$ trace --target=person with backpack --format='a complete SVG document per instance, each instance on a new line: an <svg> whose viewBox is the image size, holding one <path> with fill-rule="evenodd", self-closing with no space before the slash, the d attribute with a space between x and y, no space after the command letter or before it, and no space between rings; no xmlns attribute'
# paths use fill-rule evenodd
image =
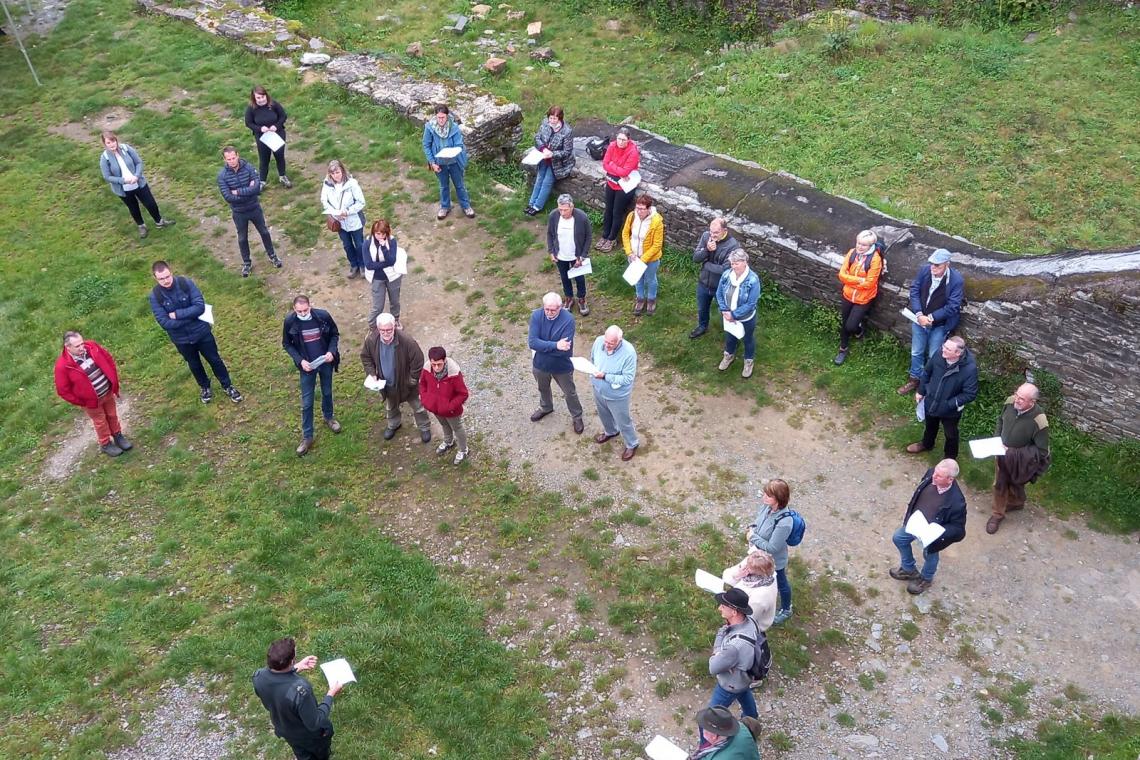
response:
<svg viewBox="0 0 1140 760"><path fill-rule="evenodd" d="M878 245L878 237L873 231L864 230L858 234L855 247L846 254L839 268L838 277L843 286L842 293L840 336L839 350L833 364L842 365L846 359L851 335L862 336L862 324L878 292L878 281L884 267L882 249Z"/></svg>
<svg viewBox="0 0 1140 760"><path fill-rule="evenodd" d="M152 273L157 283L149 295L149 303L156 321L167 333L171 341L185 360L200 388L200 399L203 404L209 404L213 398L211 383L202 363L203 358L209 363L214 375L221 384L226 395L235 403L241 403L243 396L232 384L228 369L219 354L217 344L212 334L212 322L201 319L206 311L206 303L200 290L191 279L181 276L174 276L168 263L161 260L152 264Z"/></svg>
<svg viewBox="0 0 1140 760"><path fill-rule="evenodd" d="M793 615L792 589L787 577L788 547L796 545L802 540L804 525L802 519L787 506L790 499L790 487L783 479L773 478L763 486L762 501L754 522L747 530L747 539L751 546L769 553L775 562L776 572L776 582L780 599L780 608L774 616L772 625L780 625Z"/></svg>
<svg viewBox="0 0 1140 760"><path fill-rule="evenodd" d="M743 716L758 718L757 706L750 687L755 679L751 671L756 661L756 648L767 644L758 625L750 616L751 610L748 595L743 589L733 587L726 592L715 594L718 610L725 623L717 632L709 662L709 673L718 679L707 707L726 707L738 700Z"/></svg>
<svg viewBox="0 0 1140 760"><path fill-rule="evenodd" d="M772 625L778 601L778 592L775 580L775 562L768 552L755 548L739 563L722 571L722 580L728 585L743 589L747 594L750 602L751 614L758 624L761 631L765 631Z"/></svg>

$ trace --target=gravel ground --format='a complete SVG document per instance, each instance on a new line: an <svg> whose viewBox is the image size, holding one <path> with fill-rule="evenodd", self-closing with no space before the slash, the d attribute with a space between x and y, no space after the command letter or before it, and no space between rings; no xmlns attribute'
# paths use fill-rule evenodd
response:
<svg viewBox="0 0 1140 760"><path fill-rule="evenodd" d="M158 706L154 712L145 717L140 737L135 745L108 754L109 760L215 760L227 755L229 745L244 738L246 733L239 721L223 710L214 707L205 680L192 678L181 684L168 682L162 686L157 696Z"/></svg>

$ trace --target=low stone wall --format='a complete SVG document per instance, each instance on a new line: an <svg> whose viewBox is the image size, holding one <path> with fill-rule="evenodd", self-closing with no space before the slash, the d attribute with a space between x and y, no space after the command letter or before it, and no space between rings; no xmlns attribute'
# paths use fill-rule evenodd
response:
<svg viewBox="0 0 1140 760"><path fill-rule="evenodd" d="M808 301L839 304L838 265L860 229L874 229L891 245L887 253L888 266L871 319L874 326L892 333L909 346L911 325L898 311L907 305L910 281L934 248L946 248L953 253L952 265L966 277L968 301L960 330L986 363L986 346L1012 346L1028 372L1042 367L1063 381L1067 416L1079 427L1111 438L1140 437L1140 378L1134 370L1140 363L1140 349L1134 337L1140 320L1140 250L1077 252L1023 258L982 248L963 239L876 212L855 201L823 193L809 182L753 164L679 145L651 133L632 130L642 152L642 189L651 193L664 216L667 242L691 251L713 216L725 216L738 240L753 257L756 268L786 292ZM612 135L617 128L601 121L574 121L578 172L555 189L572 193L579 204L602 208L602 165L585 154L584 145L591 137Z"/></svg>
<svg viewBox="0 0 1140 760"><path fill-rule="evenodd" d="M331 82L368 97L378 104L392 109L421 128L432 116L436 105L443 103L459 118L469 154L473 157L503 158L514 150L522 136L522 110L517 104L506 101L476 87L452 80L433 80L405 69L397 63L369 55L348 54L322 41L301 37L297 25L267 13L258 3L247 0L185 0L181 2L161 2L157 0L137 0L144 10L191 22L207 32L234 40L255 53L273 58L283 65L316 72Z"/></svg>

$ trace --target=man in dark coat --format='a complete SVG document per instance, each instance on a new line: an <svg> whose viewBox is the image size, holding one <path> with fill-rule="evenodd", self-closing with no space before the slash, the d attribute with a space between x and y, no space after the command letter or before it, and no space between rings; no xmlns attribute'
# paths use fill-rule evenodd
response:
<svg viewBox="0 0 1140 760"><path fill-rule="evenodd" d="M693 261L701 265L696 289L698 309L698 325L688 334L692 340L706 333L708 329L712 304L716 303L716 294L723 273L728 266L728 255L740 247L737 241L729 234L726 221L720 217L715 217L710 223L708 231L702 234L693 254Z"/></svg>
<svg viewBox="0 0 1140 760"><path fill-rule="evenodd" d="M897 389L898 395L904 395L918 388L924 363L935 356L947 336L953 333L959 322L961 308L965 299L964 280L961 274L950 268L951 253L941 247L933 252L924 266L920 269L911 285L909 293L909 308L915 315L916 321L911 324L912 339L910 368L907 382Z"/></svg>
<svg viewBox="0 0 1140 760"><path fill-rule="evenodd" d="M401 405L407 403L410 407L422 441L426 444L431 441L430 419L420 400L419 381L424 365L423 351L414 338L402 331L397 330L394 315L383 313L376 318L376 330L372 331L366 339L360 355L365 374L384 383L380 389L386 404L387 425L383 436L385 440L391 440L402 425Z"/></svg>
<svg viewBox="0 0 1140 760"><path fill-rule="evenodd" d="M923 405L925 429L922 441L908 445L906 450L910 453L921 453L933 448L940 423L945 431L944 458L957 459L959 448L958 424L964 407L976 398L978 390L978 368L972 355L966 348L964 339L959 336L953 336L944 342L940 354L931 358L927 363L915 398L917 403Z"/></svg>
<svg viewBox="0 0 1140 760"><path fill-rule="evenodd" d="M318 706L311 686L307 680L298 675L299 671L309 670L317 666L316 656L305 657L299 663L295 661L295 642L291 637L274 641L267 653L267 667L259 669L252 678L255 692L269 712L277 736L286 740L291 747L297 760L329 760L334 730L329 717L335 697L343 686L339 683L331 683L324 700Z"/></svg>
<svg viewBox="0 0 1140 760"><path fill-rule="evenodd" d="M890 569L889 574L894 579L908 582L907 591L913 595L921 594L930 587L939 564L939 552L964 538L967 514L965 497L956 481L960 468L954 459L945 459L926 472L909 501L902 524L891 537L900 554L900 567ZM932 540L924 540L908 531L908 523L916 512L920 512L927 523L934 527L934 533L940 526L944 531ZM918 570L911 544L917 539L924 543L922 570Z"/></svg>
<svg viewBox="0 0 1140 760"><path fill-rule="evenodd" d="M317 380L320 380L323 419L333 433L339 433L342 428L334 416L332 384L333 374L339 367L339 329L328 311L312 308L308 296L300 295L294 299L293 310L285 319L283 325L282 345L300 371L300 383L302 406L302 439L296 450L297 456L304 456L312 447L314 439L313 407Z"/></svg>

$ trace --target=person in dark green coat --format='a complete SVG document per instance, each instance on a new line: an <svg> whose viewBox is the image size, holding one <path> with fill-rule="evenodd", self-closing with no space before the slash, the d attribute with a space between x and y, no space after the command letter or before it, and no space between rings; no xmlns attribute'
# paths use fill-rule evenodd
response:
<svg viewBox="0 0 1140 760"><path fill-rule="evenodd" d="M754 736L750 728L741 729L741 724L726 707L716 706L703 709L697 713L696 720L703 734L700 748L690 756L691 760L760 760L760 756Z"/></svg>

